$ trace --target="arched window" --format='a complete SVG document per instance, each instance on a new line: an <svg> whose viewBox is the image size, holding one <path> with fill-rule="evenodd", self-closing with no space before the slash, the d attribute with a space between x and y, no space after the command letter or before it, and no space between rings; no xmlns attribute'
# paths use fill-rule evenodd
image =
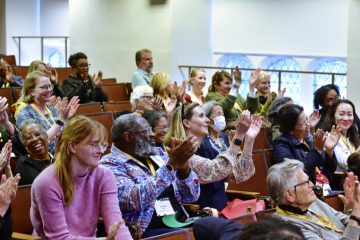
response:
<svg viewBox="0 0 360 240"><path fill-rule="evenodd" d="M295 104L299 104L301 99L301 82L300 73L289 73L285 72L281 74L281 89L286 88L285 96L291 97L294 103ZM290 59L282 58L271 62L266 68L270 70L283 70L296 71L300 71L300 68L296 62ZM279 72L267 72L271 75L270 82L271 85L270 90L274 92L278 93L279 81Z"/></svg>
<svg viewBox="0 0 360 240"><path fill-rule="evenodd" d="M223 62L222 67L229 68L234 68L237 66L240 68L254 69L252 62L251 64L251 61L244 57L240 56L231 56L233 57L228 58L224 61ZM242 76L241 74L242 79L242 82L240 86L239 91L240 95L246 99L246 97L249 91L249 86L248 81L250 74L254 71L246 70L241 70ZM231 70L227 70L230 74L231 74Z"/></svg>
<svg viewBox="0 0 360 240"><path fill-rule="evenodd" d="M48 62L54 67L64 67L64 60L63 55L59 52L61 51L55 50L49 55L49 59Z"/></svg>
<svg viewBox="0 0 360 240"><path fill-rule="evenodd" d="M317 72L322 72L341 73L347 73L347 64L341 61L335 60L331 60L329 61L323 62L316 67L314 71ZM319 88L324 85L331 84L332 82L332 75L319 74L315 74L313 82L314 90L315 91ZM334 84L338 86L339 86L340 92L341 97L346 97L347 76L341 75L335 75Z"/></svg>

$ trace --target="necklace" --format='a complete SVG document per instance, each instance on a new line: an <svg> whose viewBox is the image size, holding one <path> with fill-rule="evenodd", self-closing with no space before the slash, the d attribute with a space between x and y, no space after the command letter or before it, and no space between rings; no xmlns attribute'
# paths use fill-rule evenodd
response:
<svg viewBox="0 0 360 240"><path fill-rule="evenodd" d="M82 184L83 184L86 179L86 175L87 175L89 168L85 174L84 179L81 183L77 185L78 190Z"/></svg>

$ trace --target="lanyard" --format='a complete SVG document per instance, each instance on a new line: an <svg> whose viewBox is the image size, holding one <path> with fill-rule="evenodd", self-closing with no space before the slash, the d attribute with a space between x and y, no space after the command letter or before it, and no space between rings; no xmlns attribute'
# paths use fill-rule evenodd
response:
<svg viewBox="0 0 360 240"><path fill-rule="evenodd" d="M31 103L31 105L40 115L46 122L51 128L52 125L50 123L45 117L34 103ZM50 110L46 107L46 110L48 113L53 122L54 125L55 122L53 116Z"/></svg>
<svg viewBox="0 0 360 240"><path fill-rule="evenodd" d="M354 153L355 151L355 145L354 147L353 143L350 142L352 146L352 151L346 139L341 135L340 137L343 142L348 149L349 149L350 153Z"/></svg>
<svg viewBox="0 0 360 240"><path fill-rule="evenodd" d="M316 171L319 175L322 183L323 183L323 178L321 173L319 169L317 168L319 167L316 167ZM310 148L305 140L306 139L303 140L305 145L306 145L309 150L310 150Z"/></svg>
<svg viewBox="0 0 360 240"><path fill-rule="evenodd" d="M9 87L9 82L7 82L3 84L2 87L2 88Z"/></svg>
<svg viewBox="0 0 360 240"><path fill-rule="evenodd" d="M234 104L234 108L237 109L241 114L243 111L239 105L235 102ZM217 91L215 93L221 97Z"/></svg>
<svg viewBox="0 0 360 240"><path fill-rule="evenodd" d="M309 217L297 214L292 213L290 212L284 211L277 206L276 209L280 214L297 218L308 220L321 225L325 227L333 230L340 233L343 233L343 231L338 229L331 221L324 217L313 212L309 209L308 210L308 211L316 216L316 217L321 220L319 221Z"/></svg>
<svg viewBox="0 0 360 240"><path fill-rule="evenodd" d="M146 158L146 161L150 168L152 174L155 175L156 175L155 172L154 166L153 165L149 158ZM138 160L133 157L130 155L124 152L123 152L126 156L134 160L142 166L146 167L147 168L145 165Z"/></svg>

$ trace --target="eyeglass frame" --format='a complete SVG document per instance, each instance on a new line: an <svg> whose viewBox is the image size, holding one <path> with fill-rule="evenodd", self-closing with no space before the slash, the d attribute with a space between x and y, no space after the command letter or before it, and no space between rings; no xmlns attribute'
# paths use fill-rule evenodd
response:
<svg viewBox="0 0 360 240"><path fill-rule="evenodd" d="M340 98L340 95L336 95L336 97L334 98L329 98L325 99L326 104L327 103L330 103Z"/></svg>
<svg viewBox="0 0 360 240"><path fill-rule="evenodd" d="M146 98L151 101L152 100L156 97L152 96L147 96L143 95L145 96L140 96L140 98ZM149 99L150 98L152 99Z"/></svg>
<svg viewBox="0 0 360 240"><path fill-rule="evenodd" d="M50 84L50 85L38 87L34 87L34 88L38 88L42 90L44 92L48 90L53 90L54 88L54 84ZM46 89L43 88L47 87L46 88ZM51 89L48 88L51 87Z"/></svg>
<svg viewBox="0 0 360 240"><path fill-rule="evenodd" d="M98 153L99 149L99 145L102 149L104 153L109 145L107 142L105 142L101 144L99 143L93 144L89 144L87 145L91 146L93 153Z"/></svg>
<svg viewBox="0 0 360 240"><path fill-rule="evenodd" d="M150 126L142 130L131 131L127 131L130 133L141 132L145 135L149 135L152 131L153 134L152 128ZM144 133L144 131L147 131L147 133Z"/></svg>
<svg viewBox="0 0 360 240"><path fill-rule="evenodd" d="M44 133L46 133L42 130L39 130L32 135L25 136L25 138L23 138L24 140L30 142L35 138L39 139L40 136ZM40 133L37 137L36 135L39 131ZM31 137L30 139L28 138Z"/></svg>
<svg viewBox="0 0 360 240"><path fill-rule="evenodd" d="M310 188L311 184L310 183L310 178L308 178L308 180L302 183L297 184L293 186L296 192L296 187L303 185L307 183L308 184L308 188Z"/></svg>
<svg viewBox="0 0 360 240"><path fill-rule="evenodd" d="M162 126L158 126L160 127L156 126L153 128L157 128L162 131L166 130L164 129L169 130L169 126L168 125L164 126L166 125Z"/></svg>
<svg viewBox="0 0 360 240"><path fill-rule="evenodd" d="M90 68L91 66L91 64L85 64L87 65L83 64L79 64L81 65L77 65L77 67L82 68L87 68L85 67Z"/></svg>
<svg viewBox="0 0 360 240"><path fill-rule="evenodd" d="M305 128L307 123L310 124L310 118L306 117L306 119L302 125L300 126L302 127L295 127L299 129L304 129Z"/></svg>

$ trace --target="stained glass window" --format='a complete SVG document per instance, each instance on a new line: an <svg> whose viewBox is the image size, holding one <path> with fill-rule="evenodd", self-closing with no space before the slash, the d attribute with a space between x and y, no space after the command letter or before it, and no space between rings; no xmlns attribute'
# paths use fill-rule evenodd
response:
<svg viewBox="0 0 360 240"><path fill-rule="evenodd" d="M292 73L283 72L281 75L281 89L286 88L285 96L291 97L294 103L295 104L299 104L301 99L301 80L300 73ZM296 71L300 71L300 68L296 62L290 59L284 58L271 62L265 69L274 70L283 70ZM270 87L270 91L278 93L279 81L279 72L267 72L271 75L270 82L271 86Z"/></svg>
<svg viewBox="0 0 360 240"><path fill-rule="evenodd" d="M252 69L254 68L252 63L251 62L251 61L244 57L238 56L234 56L232 57L227 59L222 66L223 67L230 68L234 68L237 66L240 68L245 68ZM242 70L241 72L242 82L240 86L239 91L240 95L244 97L246 100L246 97L249 91L249 86L248 81L250 74L254 71L246 70ZM231 74L231 70L227 70L230 74Z"/></svg>
<svg viewBox="0 0 360 240"><path fill-rule="evenodd" d="M343 62L336 60L332 60L321 63L317 66L314 71L317 72L322 72L341 73L347 73L347 64ZM313 82L314 90L315 91L319 88L324 85L331 84L332 82L332 75L319 74L315 74ZM341 75L335 75L334 84L338 86L339 86L340 92L341 97L346 97L347 76Z"/></svg>

